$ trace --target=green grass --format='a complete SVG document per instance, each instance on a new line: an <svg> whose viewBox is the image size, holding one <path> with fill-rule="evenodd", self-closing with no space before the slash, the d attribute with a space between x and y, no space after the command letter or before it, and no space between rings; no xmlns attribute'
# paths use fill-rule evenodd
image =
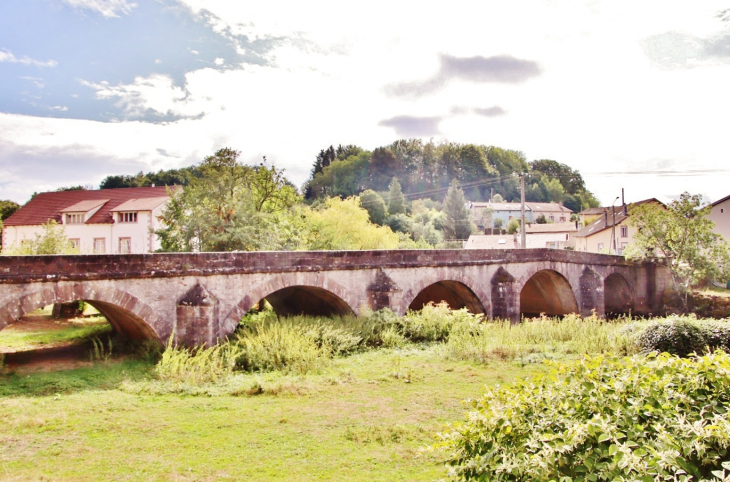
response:
<svg viewBox="0 0 730 482"><path fill-rule="evenodd" d="M276 389L257 396L247 394L198 397L136 393L149 377L153 366L129 362L108 364L60 373L1 378L2 396L0 402L0 479L17 480L367 480L371 481L436 480L446 474L437 456L419 452L447 422L462 418L465 408L461 401L481 393L485 384L503 383L544 368L538 364L522 368L507 363L479 364L444 359L440 345L423 345L400 350L384 349L369 351L334 360L327 370L298 378L277 373L237 375Z"/></svg>
<svg viewBox="0 0 730 482"><path fill-rule="evenodd" d="M34 348L80 342L96 337L108 335L112 334L112 328L102 316L96 318L84 319L83 323L78 323L56 330L22 331L15 331L11 328L0 331L0 352L4 348L17 350L18 349L30 349Z"/></svg>
<svg viewBox="0 0 730 482"><path fill-rule="evenodd" d="M58 372L0 375L0 480L161 480L165 481L210 480L300 481L319 480L385 481L438 480L447 476L439 453L422 451L449 422L463 420L468 407L462 401L480 396L489 387L548 371L542 359L574 360L584 353L628 352L633 349L632 328L648 323L605 322L594 318L544 319L515 326L503 323L482 323L460 312L451 317L437 306L430 315L416 314L397 320L390 314L377 313L366 319L344 318L333 320L300 317L282 322L300 342L318 348L318 361L303 369L293 368L311 349L284 340L284 333L266 331L275 325L267 313L248 318L226 349L189 351L169 348L159 365L129 360L95 364L91 367ZM286 352L292 358L276 370L260 371L269 365L248 366L253 352L271 357ZM249 355L232 370L233 358L248 351ZM444 340L412 342L407 340Z"/></svg>

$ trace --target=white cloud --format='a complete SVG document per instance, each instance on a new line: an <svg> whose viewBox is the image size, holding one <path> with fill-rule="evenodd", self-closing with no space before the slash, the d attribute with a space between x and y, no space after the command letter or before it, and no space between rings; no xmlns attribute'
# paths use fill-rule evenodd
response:
<svg viewBox="0 0 730 482"><path fill-rule="evenodd" d="M32 65L38 67L56 67L58 64L58 62L54 60L39 61L31 58L27 56L17 57L11 52L3 49L4 50L0 50L0 62L14 63L18 63L29 66Z"/></svg>
<svg viewBox="0 0 730 482"><path fill-rule="evenodd" d="M137 5L126 0L61 0L65 3L75 8L82 9L93 10L107 18L118 17L122 14L128 15Z"/></svg>
<svg viewBox="0 0 730 482"><path fill-rule="evenodd" d="M192 102L184 88L175 85L172 79L167 75L156 74L146 78L138 77L130 84L119 84L115 86L106 82L92 83L81 80L82 84L95 90L97 99L116 99L116 106L122 109L125 119L139 119L150 115L157 116L182 116L199 115L201 111L191 111L202 104Z"/></svg>

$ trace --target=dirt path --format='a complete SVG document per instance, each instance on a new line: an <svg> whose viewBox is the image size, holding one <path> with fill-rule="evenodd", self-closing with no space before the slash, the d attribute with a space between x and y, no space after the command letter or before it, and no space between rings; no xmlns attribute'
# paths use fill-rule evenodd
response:
<svg viewBox="0 0 730 482"><path fill-rule="evenodd" d="M2 346L2 339L0 339L0 355L4 357L2 365L5 370L20 373L63 370L91 365L89 358L89 346L77 341L50 343L40 345L30 343L20 347L14 347ZM58 331L78 326L79 322L61 318L53 318L47 315L29 315L23 317L17 322L7 327L2 331L8 334L25 333L29 334L41 332Z"/></svg>

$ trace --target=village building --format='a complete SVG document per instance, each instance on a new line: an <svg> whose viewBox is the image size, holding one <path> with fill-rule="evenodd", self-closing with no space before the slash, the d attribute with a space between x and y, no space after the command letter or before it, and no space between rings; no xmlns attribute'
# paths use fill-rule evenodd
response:
<svg viewBox="0 0 730 482"><path fill-rule="evenodd" d="M631 225L628 221L632 208L647 203L656 203L663 206L661 202L654 198L614 208L592 208L602 210L600 217L587 225L574 234L575 244L575 250L586 252L622 255L625 248L629 246L633 240L637 228Z"/></svg>
<svg viewBox="0 0 730 482"><path fill-rule="evenodd" d="M472 217L480 229L489 228L493 227L495 219L501 219L503 227L506 227L509 221L514 218L518 219L521 218L521 203L491 202L470 202L468 206ZM547 203L525 202L525 217L526 223L535 223L542 214L547 222L560 223L566 223L571 221L572 211L559 203ZM491 226L485 225L488 220L491 220Z"/></svg>
<svg viewBox="0 0 730 482"><path fill-rule="evenodd" d="M42 233L44 224L52 220L63 226L66 235L76 249L83 254L115 254L150 253L160 248L160 244L154 232L161 228L159 217L169 197L168 186L94 190L82 190L40 193L36 195L25 205L5 221L2 233L2 244L4 248L16 247Z"/></svg>
<svg viewBox="0 0 730 482"><path fill-rule="evenodd" d="M471 235L467 241L463 245L464 249L521 249L521 237L519 233L514 234L498 235ZM570 235L566 233L552 233L526 234L526 248L539 248L564 249L572 245Z"/></svg>
<svg viewBox="0 0 730 482"><path fill-rule="evenodd" d="M712 204L710 215L707 216L709 220L716 224L713 231L727 239L730 239L730 196L721 199Z"/></svg>

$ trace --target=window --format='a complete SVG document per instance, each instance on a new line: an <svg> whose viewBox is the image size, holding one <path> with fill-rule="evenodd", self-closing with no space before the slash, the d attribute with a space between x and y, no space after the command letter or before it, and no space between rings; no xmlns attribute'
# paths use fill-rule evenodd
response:
<svg viewBox="0 0 730 482"><path fill-rule="evenodd" d="M554 221L554 216L552 215L549 216L550 221Z"/></svg>
<svg viewBox="0 0 730 482"><path fill-rule="evenodd" d="M70 213L66 214L66 224L83 224L84 222L84 213Z"/></svg>
<svg viewBox="0 0 730 482"><path fill-rule="evenodd" d="M105 238L94 238L94 254L105 254Z"/></svg>
<svg viewBox="0 0 730 482"><path fill-rule="evenodd" d="M71 243L71 248L78 250L80 249L80 239L78 238L71 238L73 239L69 239L70 245Z"/></svg>
<svg viewBox="0 0 730 482"><path fill-rule="evenodd" d="M131 252L131 238L127 237L128 238L119 238L119 254L130 254Z"/></svg>
<svg viewBox="0 0 730 482"><path fill-rule="evenodd" d="M626 238L624 237L628 237L628 227L626 226L621 226L621 237Z"/></svg>
<svg viewBox="0 0 730 482"><path fill-rule="evenodd" d="M604 243L598 243L598 246L597 247L599 252L604 250Z"/></svg>
<svg viewBox="0 0 730 482"><path fill-rule="evenodd" d="M119 213L118 214L118 222L121 223L136 223L137 221L137 212L121 212Z"/></svg>
<svg viewBox="0 0 730 482"><path fill-rule="evenodd" d="M566 220L566 218L564 217L560 217L560 222L565 222Z"/></svg>

